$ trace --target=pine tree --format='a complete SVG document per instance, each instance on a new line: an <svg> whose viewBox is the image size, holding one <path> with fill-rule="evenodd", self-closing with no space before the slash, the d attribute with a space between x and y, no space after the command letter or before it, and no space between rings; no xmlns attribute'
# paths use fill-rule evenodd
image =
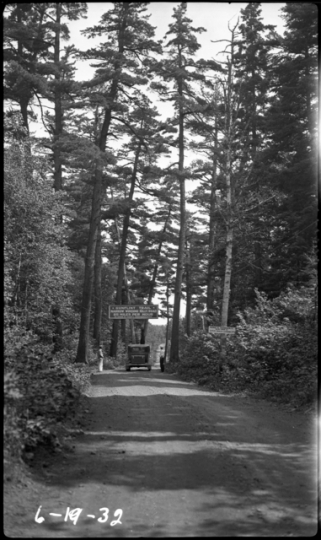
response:
<svg viewBox="0 0 321 540"><path fill-rule="evenodd" d="M271 186L284 194L278 205L272 234L273 238L270 257L271 274L267 288L272 295L276 295L290 282L298 284L305 281L305 254L310 252L316 229L317 146L317 113L317 12L315 4L305 3L288 3L282 10L286 25L284 37L280 38L279 49L273 57L273 87L274 93L271 105L267 115L267 122L269 145L264 154L264 166L268 173L267 179Z"/></svg>
<svg viewBox="0 0 321 540"><path fill-rule="evenodd" d="M186 286L182 289L185 293L186 302L185 329L187 335L191 335L191 312L193 308L198 307L207 301L204 292L204 288L206 285L206 275L207 271L206 264L206 245L207 235L202 232L205 223L203 219L195 216L190 212L187 213L186 234L185 240L186 242L185 280Z"/></svg>
<svg viewBox="0 0 321 540"><path fill-rule="evenodd" d="M123 220L116 299L116 304L120 304L122 300L122 294L126 265L128 260L127 251L131 253L130 264L136 268L134 275L134 281L139 281L139 287L135 287L135 296L137 300L141 298L150 304L154 291L154 284L151 288L149 283L146 287L146 276L141 269L142 264L146 271L146 262L141 261L140 250L144 248L142 243L138 241L137 235L143 235L144 241L149 234L146 220L150 213L140 194L152 196L158 202L165 192L165 187L150 188L150 184L155 185L164 175L164 171L156 165L160 156L167 155L168 151L168 139L160 132L171 131L157 119L158 115L156 109L152 107L148 97L141 95L132 98L133 106L122 118L117 117L121 125L117 130L117 136L123 133L131 136L129 142L125 144L118 153L119 164L114 171L119 179L123 178L125 192L123 196L126 207ZM113 329L113 337L111 345L111 354L114 355L117 344L117 332L118 322L114 320ZM126 294L133 293L132 283L126 283ZM154 271L157 271L157 263L155 262ZM146 320L144 326L146 332L147 327ZM149 221L155 221L153 216ZM130 187L128 192L127 188L128 183ZM149 264L154 264L152 259Z"/></svg>
<svg viewBox="0 0 321 540"><path fill-rule="evenodd" d="M45 3L38 6L31 3L13 3L6 6L4 21L4 98L11 101L19 104L25 127L29 130L29 117L30 113L29 106L33 99L37 91L41 91L44 87L44 82L39 69L43 61L47 59L48 51L50 44L47 40L47 29L45 21L45 15L47 7Z"/></svg>
<svg viewBox="0 0 321 540"><path fill-rule="evenodd" d="M146 218L148 217L148 227L147 224L147 219L143 220L139 228L140 238L138 245L138 253L135 262L135 277L131 287L135 287L137 296L145 297L148 304L151 303L156 292L160 292L162 285L159 274L165 257L165 253L169 253L169 244L175 246L174 251L174 257L177 256L177 237L176 230L173 226L173 222L177 222L177 213L178 207L177 200L177 196L175 192L176 185L172 183L172 179L170 175L166 175L157 192L158 199L153 204L153 214L151 214L147 207L145 211ZM144 326L145 328L145 337L147 336L148 324L147 319ZM150 229L151 225L158 226L157 230Z"/></svg>
<svg viewBox="0 0 321 540"><path fill-rule="evenodd" d="M237 302L251 301L253 288L262 284L262 274L267 271L268 222L271 205L268 201L276 197L276 193L267 188L260 180L264 173L261 162L261 154L267 143L265 133L265 112L268 105L267 90L271 83L269 75L269 50L278 42L272 27L262 24L259 4L249 4L246 9L241 11L243 23L233 29L231 39L227 47L228 59L221 71L226 70L225 77L220 74L217 63L207 64L212 76L204 83L197 102L204 107L190 123L191 129L203 139L193 144L193 149L204 154L208 160L204 162L197 160L193 169L195 176L201 179L201 187L194 193L200 204L205 204L209 211L209 245L207 287L207 308L212 310L222 287L222 228L227 227L229 241L227 247L230 270L226 274L231 276L230 283L225 279L225 304L223 321L232 315L227 293L230 289L234 310L238 309ZM247 268L246 281L233 278L235 266L236 276L241 277L240 269Z"/></svg>
<svg viewBox="0 0 321 540"><path fill-rule="evenodd" d="M167 56L156 68L158 73L167 84L172 83L171 89L161 84L155 84L154 88L159 90L164 95L172 95L169 99L173 102L175 113L174 123L178 126L178 157L177 182L180 188L180 224L177 263L174 307L172 331L171 362L179 361L179 340L178 342L180 308L184 262L186 220L185 185L186 173L184 163L186 141L185 124L185 116L193 112L196 104L193 95L192 82L202 79L199 67L192 57L200 47L197 41L195 34L205 31L205 28L195 28L191 26L191 20L186 16L187 4L183 1L174 11L173 17L174 21L166 34L170 38L165 47L167 51Z"/></svg>
<svg viewBox="0 0 321 540"><path fill-rule="evenodd" d="M72 79L73 69L70 63L69 58L73 52L72 46L66 49L64 57L61 59L61 39L65 40L69 39L69 31L67 26L63 23L63 19L76 20L80 17L85 15L87 11L87 7L85 3L74 2L73 4L56 3L54 9L46 15L54 21L54 34L53 38L54 42L53 59L53 71L54 79L48 84L49 96L51 93L54 104L53 150L54 170L54 189L59 190L63 188L62 168L61 145L61 140L66 119L66 98L70 98L76 86Z"/></svg>
<svg viewBox="0 0 321 540"><path fill-rule="evenodd" d="M225 70L218 63L211 61L204 65L210 75L202 85L200 94L196 98L201 110L193 118L189 119L187 125L196 136L196 140L191 141L190 148L200 156L205 156L195 160L192 164L193 177L197 182L197 186L192 194L191 201L202 209L206 209L209 222L204 225L208 228L207 251L207 280L206 303L208 311L214 308L215 267L217 263L215 255L220 215L217 211L218 191L220 187L218 166L220 150L218 142L220 97L218 88L217 73Z"/></svg>
<svg viewBox="0 0 321 540"><path fill-rule="evenodd" d="M243 143L240 148L239 153L243 170L248 170L247 184L244 188L244 196L253 201L254 196L261 202L265 191L264 172L261 160L262 151L266 144L266 112L269 105L269 99L271 86L270 57L272 47L279 44L273 26L264 24L261 15L261 7L259 3L250 3L241 12L240 37L238 41L238 49L235 55L235 69L236 91L241 94L239 130L243 132ZM267 252L265 229L267 206L260 207L259 217L254 211L251 234L252 242L252 248L248 244L248 260L253 259L253 265L249 270L252 276L251 288L264 286L263 281L263 276L266 271L266 250ZM253 211L247 218L248 225Z"/></svg>
<svg viewBox="0 0 321 540"><path fill-rule="evenodd" d="M84 84L88 98L95 106L99 105L103 111L103 120L96 142L99 154L95 159L91 216L87 246L79 342L76 361L87 363L87 357L90 321L90 314L93 280L93 275L97 238L97 233L101 217L102 186L105 161L104 156L111 125L115 112L126 110L127 104L130 100L131 88L137 85L141 85L147 82L143 74L143 65L150 51L159 51L159 46L153 40L154 30L147 20L145 3L115 3L112 10L108 11L102 16L100 24L84 32L90 36L106 34L107 41L97 48L89 50L84 54L87 59L98 61L96 73L93 79Z"/></svg>

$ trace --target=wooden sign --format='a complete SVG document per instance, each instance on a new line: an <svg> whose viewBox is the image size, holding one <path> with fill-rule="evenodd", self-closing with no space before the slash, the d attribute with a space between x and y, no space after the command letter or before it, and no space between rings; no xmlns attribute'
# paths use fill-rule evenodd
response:
<svg viewBox="0 0 321 540"><path fill-rule="evenodd" d="M216 335L231 335L235 334L236 330L235 328L231 327L219 327L209 326L208 331L210 333Z"/></svg>
<svg viewBox="0 0 321 540"><path fill-rule="evenodd" d="M113 319L143 319L158 318L158 305L153 305L108 305L108 318Z"/></svg>

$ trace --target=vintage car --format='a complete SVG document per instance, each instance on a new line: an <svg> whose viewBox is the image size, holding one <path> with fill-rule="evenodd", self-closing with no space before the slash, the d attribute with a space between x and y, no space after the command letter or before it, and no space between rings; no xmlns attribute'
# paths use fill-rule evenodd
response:
<svg viewBox="0 0 321 540"><path fill-rule="evenodd" d="M150 357L150 345L140 344L128 344L128 353L125 367L126 371L130 371L131 367L146 367L150 372L152 364Z"/></svg>

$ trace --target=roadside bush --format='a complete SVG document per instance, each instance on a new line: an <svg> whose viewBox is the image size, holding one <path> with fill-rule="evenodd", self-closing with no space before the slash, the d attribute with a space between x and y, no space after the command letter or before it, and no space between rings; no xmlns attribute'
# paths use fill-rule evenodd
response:
<svg viewBox="0 0 321 540"><path fill-rule="evenodd" d="M317 328L314 316L314 298L313 289L309 287L294 290L291 286L287 291L274 300L269 300L257 291L257 308L246 310L243 314L239 314L240 321L234 346L234 350L229 350L229 359L233 358L238 367L238 371L243 370L242 374L248 388L259 391L262 396L290 402L299 406L308 405L314 401L316 396L317 370Z"/></svg>
<svg viewBox="0 0 321 540"><path fill-rule="evenodd" d="M210 384L216 386L218 379L218 374L220 366L219 344L208 334L201 331L195 333L190 337L184 335L181 339L181 361L175 364L171 363L166 364L166 372L178 372L182 378L186 380L196 381L200 384Z"/></svg>
<svg viewBox="0 0 321 540"><path fill-rule="evenodd" d="M19 406L19 401L22 397L22 396L18 388L18 376L12 371L8 371L4 376L4 453L4 457L5 461L20 458L22 447L22 436L21 427L19 426L17 410Z"/></svg>
<svg viewBox="0 0 321 540"><path fill-rule="evenodd" d="M274 300L270 300L263 294L257 292L257 306L239 313L240 322L236 328L236 335L226 337L226 346L224 359L220 351L220 340L216 336L202 332L196 332L191 337L181 336L181 361L174 365L170 364L168 371L176 371L186 380L192 380L216 389L229 392L246 390L267 398L287 402L299 407L312 405L316 400L317 378L317 324L315 314L315 300L312 286L298 289L290 288Z"/></svg>
<svg viewBox="0 0 321 540"><path fill-rule="evenodd" d="M90 366L74 365L76 345L76 330L79 326L79 292L83 269L81 256L67 247L68 236L64 217L69 214L71 201L66 191L55 192L48 177L52 169L47 157L36 153L31 157L32 142L28 137L20 115L15 113L5 116L4 193L4 410L4 435L5 455L14 458L20 456L22 450L29 450L41 443L57 445L57 434L63 421L73 417L77 409L81 391L89 384ZM15 137L21 129L25 137Z"/></svg>
<svg viewBox="0 0 321 540"><path fill-rule="evenodd" d="M45 345L40 341L32 340L29 334L29 341L21 346L19 351L13 356L5 355L5 410L4 419L5 447L7 455L16 456L32 450L40 444L59 446L58 435L59 428L65 420L73 419L77 411L81 394L89 384L92 367L72 364L63 352L57 353L54 357L50 352L51 347Z"/></svg>

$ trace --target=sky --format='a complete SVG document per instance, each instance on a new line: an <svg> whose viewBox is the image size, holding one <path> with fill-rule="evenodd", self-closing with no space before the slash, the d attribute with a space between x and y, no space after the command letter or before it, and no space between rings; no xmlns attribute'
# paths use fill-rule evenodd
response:
<svg viewBox="0 0 321 540"><path fill-rule="evenodd" d="M223 54L218 54L225 49L227 42L213 43L213 41L230 39L229 24L232 29L240 16L240 11L246 7L248 3L240 2L187 2L187 15L192 21L193 27L204 27L207 31L196 35L201 47L196 55L200 58L211 59L211 58L224 60ZM79 32L84 29L98 24L101 16L113 5L108 2L94 2L88 4L87 19L69 22L70 36L70 43L82 50L93 47L102 41L102 37L88 39ZM172 20L173 8L178 6L180 2L150 2L147 7L148 11L151 15L149 21L155 28L155 40L163 40ZM284 28L280 10L286 3L262 2L261 4L263 23L276 26L276 31L282 35ZM87 80L91 78L94 72L87 63L77 64L78 70L76 74L76 80ZM166 118L171 114L171 110L162 104L161 114ZM165 324L166 319L150 319L151 324ZM181 302L181 316L185 315L185 301ZM153 303L158 303L156 298ZM173 303L173 297L169 299Z"/></svg>

